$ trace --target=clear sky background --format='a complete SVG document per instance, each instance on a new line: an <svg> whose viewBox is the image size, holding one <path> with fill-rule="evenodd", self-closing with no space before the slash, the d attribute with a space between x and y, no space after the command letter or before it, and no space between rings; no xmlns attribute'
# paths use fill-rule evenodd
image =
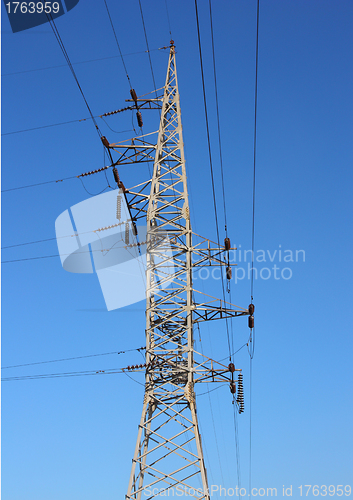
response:
<svg viewBox="0 0 353 500"><path fill-rule="evenodd" d="M299 498L298 485L352 485L352 261L352 38L353 4L350 0L260 0L255 249L266 251L266 262L256 262L257 269L270 268L254 287L256 337L252 392L252 486L259 488L276 487L282 497L282 487L293 485L293 498ZM111 500L125 497L143 400L143 374L118 374L3 382L2 417L3 500ZM91 120L13 134L18 131L89 117L87 109L49 24L13 35L2 4L2 190L70 177L109 164ZM2 367L137 348L144 345L145 306L143 302L107 313L96 275L69 274L62 269L59 257L3 263L2 270ZM228 226L232 244L243 250L251 247L256 11L256 0L212 0ZM194 2L190 0L167 1L172 36L175 41L193 231L216 240ZM78 6L55 22L94 116L123 107L130 90L103 1L80 0ZM2 193L2 247L55 237L54 223L57 216L72 205L89 198L79 179ZM223 386L207 396L201 387L197 401L209 483L229 488L237 485L233 415L230 390ZM138 1L107 1L130 78L138 96L154 90ZM224 234L208 1L198 1L221 239ZM158 49L169 44L170 36L165 0L141 0L157 88L164 85L169 51ZM140 353L130 353L1 370L3 377L117 368L144 362ZM244 374L245 412L238 417L240 454L241 486L249 487L249 356L245 347L234 358ZM218 360L228 355L224 322L201 326L203 352ZM130 111L97 122L110 143L134 136L135 116ZM2 250L2 262L58 254L55 239L45 242ZM232 302L246 308L250 300L250 281L245 277L232 285ZM147 177L146 165L119 169L125 186L132 186ZM234 319L234 348L240 348L248 339L247 318ZM107 186L104 173L85 179L86 189L95 195ZM158 113L144 111L144 133L158 129ZM297 262L283 262L284 250L303 250ZM220 297L219 281L208 279L202 285ZM248 269L238 255L238 268ZM275 278L272 268L276 264L280 270Z"/></svg>

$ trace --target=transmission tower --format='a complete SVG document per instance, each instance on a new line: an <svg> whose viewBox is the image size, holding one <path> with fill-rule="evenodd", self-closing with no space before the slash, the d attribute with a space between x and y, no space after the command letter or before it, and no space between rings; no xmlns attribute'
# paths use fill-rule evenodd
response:
<svg viewBox="0 0 353 500"><path fill-rule="evenodd" d="M150 499L160 495L167 495L169 489L176 488L200 499L209 499L208 484L196 409L195 383L212 382L229 382L239 413L243 411L242 373L231 364L223 365L195 351L193 331L198 322L249 315L249 309L241 308L201 293L193 287L192 274L194 269L204 266L226 266L229 279L230 265L225 258L230 249L230 244L225 241L225 248L193 233L191 228L183 143L180 105L175 57L175 48L172 40L170 50L166 80L163 95L151 99L137 98L135 91L131 91L131 102L135 103L140 127L142 123L141 109L160 109L160 124L156 143L149 142L152 134L136 137L127 143L110 144L109 148L120 154L115 166L145 162L153 160L154 164L152 179L127 190L121 182L115 168L115 177L127 201L133 223L147 223L146 365L145 390L141 417L126 498L130 500ZM191 493L196 490L202 491L201 495Z"/></svg>

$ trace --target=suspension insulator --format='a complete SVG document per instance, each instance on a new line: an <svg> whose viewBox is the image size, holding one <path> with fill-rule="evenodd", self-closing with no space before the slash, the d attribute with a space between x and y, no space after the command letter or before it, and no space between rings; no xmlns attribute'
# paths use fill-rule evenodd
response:
<svg viewBox="0 0 353 500"><path fill-rule="evenodd" d="M255 308L254 304L250 304L248 308L250 316L251 315L253 315Z"/></svg>
<svg viewBox="0 0 353 500"><path fill-rule="evenodd" d="M231 382L230 385L230 392L233 394L237 393L236 392L236 384L233 382Z"/></svg>
<svg viewBox="0 0 353 500"><path fill-rule="evenodd" d="M254 316L249 316L248 321L248 325L250 329L254 328Z"/></svg>
<svg viewBox="0 0 353 500"><path fill-rule="evenodd" d="M229 238L225 238L224 243L225 249L226 251L230 250L231 246L231 243Z"/></svg>
<svg viewBox="0 0 353 500"><path fill-rule="evenodd" d="M130 92L132 98L135 102L136 106L137 104L137 97L136 93L134 89L131 89Z"/></svg>
<svg viewBox="0 0 353 500"><path fill-rule="evenodd" d="M137 227L135 222L132 222L132 232L134 236L137 236L138 232L137 231Z"/></svg>
<svg viewBox="0 0 353 500"><path fill-rule="evenodd" d="M119 181L118 186L120 188L121 192L125 193L127 191L122 181Z"/></svg>
<svg viewBox="0 0 353 500"><path fill-rule="evenodd" d="M129 224L130 223L126 222L125 227L125 244L128 245L129 243Z"/></svg>
<svg viewBox="0 0 353 500"><path fill-rule="evenodd" d="M141 129L143 127L143 123L142 116L140 111L139 110L136 114L138 123L138 125Z"/></svg>
<svg viewBox="0 0 353 500"><path fill-rule="evenodd" d="M117 206L116 213L116 217L119 221L121 218L121 197L119 194L117 197Z"/></svg>
<svg viewBox="0 0 353 500"><path fill-rule="evenodd" d="M231 280L232 278L232 271L231 267L228 266L226 269L226 276L228 280Z"/></svg>
<svg viewBox="0 0 353 500"><path fill-rule="evenodd" d="M108 141L106 137L104 135L103 137L102 135L101 140L103 144L106 148L110 148L108 147L110 146Z"/></svg>
<svg viewBox="0 0 353 500"><path fill-rule="evenodd" d="M113 171L114 179L117 184L121 183L120 182L120 180L117 168L115 167L114 166Z"/></svg>
<svg viewBox="0 0 353 500"><path fill-rule="evenodd" d="M230 363L228 366L229 371L232 373L235 371L235 367L233 363Z"/></svg>

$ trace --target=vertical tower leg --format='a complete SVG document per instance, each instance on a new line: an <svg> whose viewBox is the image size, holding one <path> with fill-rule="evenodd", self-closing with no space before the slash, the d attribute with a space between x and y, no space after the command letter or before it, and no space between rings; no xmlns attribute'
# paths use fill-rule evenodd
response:
<svg viewBox="0 0 353 500"><path fill-rule="evenodd" d="M127 500L148 500L157 496L165 496L174 488L172 495L186 495L201 499L209 499L207 479L197 418L194 390L192 267L191 253L192 241L182 134L181 117L174 48L173 43L170 52L162 105L161 117L147 215L147 287L148 293L146 311L146 392L127 494Z"/></svg>

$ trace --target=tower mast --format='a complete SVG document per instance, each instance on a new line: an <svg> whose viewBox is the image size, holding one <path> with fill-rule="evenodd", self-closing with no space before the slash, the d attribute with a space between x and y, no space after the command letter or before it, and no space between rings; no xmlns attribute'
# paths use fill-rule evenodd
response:
<svg viewBox="0 0 353 500"><path fill-rule="evenodd" d="M164 490L178 486L188 489L199 487L196 476L201 477L201 489L206 492L203 497L208 497L208 485L197 418L194 390L193 355L192 286L192 265L191 258L192 238L182 133L180 104L175 59L175 50L172 44L170 51L167 74L163 97L159 131L147 215L148 244L147 251L146 355L146 389L142 414L127 494L128 499L139 500L144 489L148 488L160 493ZM165 251L170 241L173 251Z"/></svg>
<svg viewBox="0 0 353 500"><path fill-rule="evenodd" d="M240 414L243 410L242 376L240 369L236 369L231 362L227 367L194 350L193 327L197 322L248 315L248 310L205 295L193 288L192 277L193 269L203 266L225 266L224 253L230 250L230 245L219 248L217 244L192 233L188 197L174 42L171 41L167 73L163 95L154 99L137 98L133 90L132 95L137 109L160 109L160 121L157 144L148 143L145 135L131 140L131 144L112 144L108 146L121 154L114 166L149 161L154 156L154 166L152 179L130 189L123 188L134 225L140 219L147 221L146 288L146 374L143 406L126 499L131 500L150 499L160 495L168 495L170 489L183 490L185 494L209 500L208 484L196 409L195 382L230 382L230 388L234 398L238 388L236 402ZM233 378L238 371L238 380ZM142 122L141 113L138 118Z"/></svg>

